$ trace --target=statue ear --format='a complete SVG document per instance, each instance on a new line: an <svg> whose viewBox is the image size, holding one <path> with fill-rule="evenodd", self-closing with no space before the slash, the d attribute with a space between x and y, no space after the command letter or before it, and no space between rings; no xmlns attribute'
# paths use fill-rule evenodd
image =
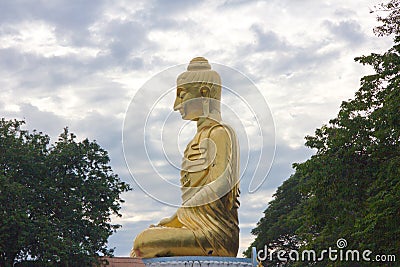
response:
<svg viewBox="0 0 400 267"><path fill-rule="evenodd" d="M210 88L207 86L201 86L200 91L200 93L202 97L206 97L210 98Z"/></svg>

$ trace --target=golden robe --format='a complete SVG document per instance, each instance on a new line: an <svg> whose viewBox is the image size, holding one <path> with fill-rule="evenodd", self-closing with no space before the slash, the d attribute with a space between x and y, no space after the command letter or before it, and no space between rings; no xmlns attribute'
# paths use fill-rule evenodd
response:
<svg viewBox="0 0 400 267"><path fill-rule="evenodd" d="M239 204L238 198L239 194L239 164L238 143L234 132L229 126L209 121L198 127L197 133L185 150L181 173L182 205L175 214L175 222L167 226L160 225L146 230L139 234L135 240L133 252L144 258L159 256L205 256L209 255L216 256L236 256L239 245L238 210Z"/></svg>

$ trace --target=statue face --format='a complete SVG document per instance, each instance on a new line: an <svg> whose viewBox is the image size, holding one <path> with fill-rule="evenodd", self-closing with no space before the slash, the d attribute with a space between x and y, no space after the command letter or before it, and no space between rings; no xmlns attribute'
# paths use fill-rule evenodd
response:
<svg viewBox="0 0 400 267"><path fill-rule="evenodd" d="M189 84L185 84L179 85L178 83L176 97L174 105L174 110L181 112L182 119L187 120L198 120L203 114L202 98L201 98L198 84L193 84L187 83Z"/></svg>

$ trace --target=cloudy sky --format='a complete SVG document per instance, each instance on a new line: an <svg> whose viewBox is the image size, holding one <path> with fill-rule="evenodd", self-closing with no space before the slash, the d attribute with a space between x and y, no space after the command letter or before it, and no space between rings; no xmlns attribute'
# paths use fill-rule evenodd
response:
<svg viewBox="0 0 400 267"><path fill-rule="evenodd" d="M249 158L247 172L243 172L240 217L241 237L239 257L252 240L251 233L277 186L290 176L292 163L305 161L314 152L304 147L304 137L336 115L341 101L351 98L359 85L359 79L372 70L353 61L354 57L373 52L382 52L390 46L390 40L375 37L371 29L376 26L375 15L369 12L379 0L318 0L279 0L255 1L233 0L201 1L156 1L100 0L96 1L54 0L23 1L15 0L0 0L0 117L25 119L29 130L37 129L47 133L54 139L66 125L81 139L86 137L96 141L110 153L112 167L121 178L132 185L134 191L124 194L123 217L113 220L124 227L109 239L109 247L116 247L116 256L128 256L135 236L149 225L173 213L176 208L161 202L172 204L179 200L179 194L165 190L159 179L152 179L146 164L150 160L164 180L176 185L179 178L179 170L173 167L194 129L192 125L181 122L176 114L171 113L174 78L194 56L207 57L214 68L222 72L223 84L235 91L236 95L229 95L230 90L225 91L222 100L235 106L236 113L226 110L224 119L237 127L243 153ZM256 171L257 151L265 151L260 166L268 176L257 190L250 190L251 171ZM139 186L143 181L152 190L152 197L142 191ZM257 185L262 182L263 174L257 174ZM143 125L143 116L149 119L149 125ZM142 150L146 138L147 142L146 155ZM260 130L264 139L258 140ZM255 118L248 110L255 110ZM243 98L249 106L243 105ZM132 173L139 183L135 183Z"/></svg>

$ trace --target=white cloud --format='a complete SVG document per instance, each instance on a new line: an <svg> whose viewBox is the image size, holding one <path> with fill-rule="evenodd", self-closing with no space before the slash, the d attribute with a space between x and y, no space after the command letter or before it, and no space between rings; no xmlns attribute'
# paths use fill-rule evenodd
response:
<svg viewBox="0 0 400 267"><path fill-rule="evenodd" d="M59 40L56 35L55 31L56 27L52 26L45 22L36 20L37 21L24 21L18 24L6 25L2 25L1 30L4 34L1 35L0 42L0 49L15 48L24 53L32 53L46 58L62 56L62 57L71 56L83 58L86 57L93 57L100 51L96 49L88 47L83 47L71 46L64 44L64 40Z"/></svg>

